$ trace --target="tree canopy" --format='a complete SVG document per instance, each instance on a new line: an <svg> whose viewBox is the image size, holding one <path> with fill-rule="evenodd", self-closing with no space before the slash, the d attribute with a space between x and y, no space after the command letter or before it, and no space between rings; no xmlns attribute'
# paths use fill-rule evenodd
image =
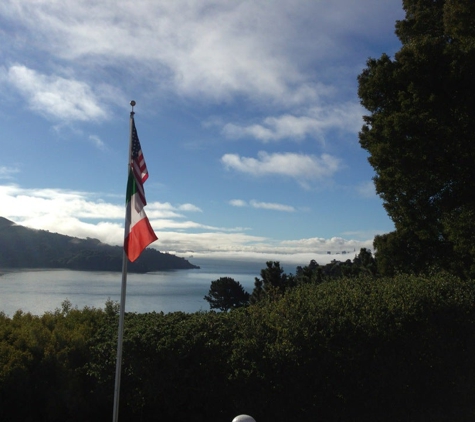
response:
<svg viewBox="0 0 475 422"><path fill-rule="evenodd" d="M284 293L286 289L292 285L292 279L289 279L288 275L284 273L284 269L280 266L280 262L276 261L266 261L266 267L260 271L261 278L255 277L254 288L250 298L250 303L256 303L265 298L270 298L278 296Z"/></svg>
<svg viewBox="0 0 475 422"><path fill-rule="evenodd" d="M406 18L396 23L396 34L403 45L392 59L385 53L378 59L369 59L366 67L358 77L360 102L371 113L363 117L365 123L360 133L360 145L370 153L369 161L377 173L374 179L376 190L383 200L384 206L395 225L396 231L375 238L376 256L380 272L387 274L402 270L421 271L431 268L441 268L466 276L475 276L475 169L475 5L472 0L403 0Z"/></svg>
<svg viewBox="0 0 475 422"><path fill-rule="evenodd" d="M249 303L249 293L244 290L243 286L232 278L228 277L223 277L211 282L208 294L204 298L210 305L210 309L218 309L222 311L226 311L245 306Z"/></svg>

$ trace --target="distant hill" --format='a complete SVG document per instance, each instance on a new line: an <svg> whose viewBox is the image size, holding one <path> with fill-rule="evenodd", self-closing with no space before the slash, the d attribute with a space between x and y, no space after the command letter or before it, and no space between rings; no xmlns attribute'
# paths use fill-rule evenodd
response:
<svg viewBox="0 0 475 422"><path fill-rule="evenodd" d="M123 248L119 246L111 246L92 238L80 239L43 230L37 230L18 225L10 220L0 217L0 268L57 268L94 271L122 271ZM141 273L164 270L200 268L185 259L169 254L160 252L154 249L146 249L134 263L128 262L128 272Z"/></svg>

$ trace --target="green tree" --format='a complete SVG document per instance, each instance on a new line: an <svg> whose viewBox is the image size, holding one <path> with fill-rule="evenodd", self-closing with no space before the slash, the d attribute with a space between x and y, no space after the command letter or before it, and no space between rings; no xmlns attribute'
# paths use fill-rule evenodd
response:
<svg viewBox="0 0 475 422"><path fill-rule="evenodd" d="M359 254L354 258L353 262L353 266L357 268L357 275L362 273L370 275L376 275L377 271L375 258L373 256L370 250L365 248L361 248Z"/></svg>
<svg viewBox="0 0 475 422"><path fill-rule="evenodd" d="M475 77L475 6L472 0L403 0L406 18L396 23L396 33L403 45L392 59L384 53L379 59L368 59L367 67L358 77L360 102L371 113L364 117L365 124L359 134L361 146L370 153L369 162L376 171L375 186L390 217L394 221L396 231L376 241L376 259L385 263L385 272L393 271L390 257L400 245L418 254L408 256L407 266L413 269L442 268L468 276L475 274L475 194Z"/></svg>
<svg viewBox="0 0 475 422"><path fill-rule="evenodd" d="M250 296L248 292L246 292L240 283L229 277L223 277L211 282L208 294L204 298L210 305L210 309L218 309L222 311L226 311L248 305Z"/></svg>
<svg viewBox="0 0 475 422"><path fill-rule="evenodd" d="M280 262L276 261L268 261L265 268L260 271L261 279L255 277L255 287L250 298L251 303L255 303L266 297L273 299L277 298L283 294L288 287L293 287L295 283L295 278L291 277L284 273L284 269L280 266Z"/></svg>
<svg viewBox="0 0 475 422"><path fill-rule="evenodd" d="M322 276L322 269L318 263L314 260L311 260L309 265L303 267L299 266L296 269L295 280L297 284L301 284L314 283L318 284L323 281Z"/></svg>

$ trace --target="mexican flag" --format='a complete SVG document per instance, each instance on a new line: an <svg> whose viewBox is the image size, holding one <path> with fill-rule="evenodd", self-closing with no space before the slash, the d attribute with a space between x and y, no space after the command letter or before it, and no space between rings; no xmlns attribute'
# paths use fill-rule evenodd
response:
<svg viewBox="0 0 475 422"><path fill-rule="evenodd" d="M124 243L124 249L128 258L131 262L135 261L146 247L157 239L144 210L144 205L139 193L138 184L131 169L128 178L126 200L127 205L126 214L126 226L125 231L126 235Z"/></svg>

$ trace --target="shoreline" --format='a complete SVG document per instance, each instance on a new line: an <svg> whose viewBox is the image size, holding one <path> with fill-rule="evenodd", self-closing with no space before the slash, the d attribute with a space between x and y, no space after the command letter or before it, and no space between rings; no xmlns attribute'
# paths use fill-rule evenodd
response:
<svg viewBox="0 0 475 422"><path fill-rule="evenodd" d="M121 274L121 271L103 270L77 269L52 267L53 268L39 267L34 267L30 268L28 267L24 267L18 268L14 267L12 268L8 267L6 268L0 268L0 277L6 274L18 273L23 272L33 272L56 271L71 271L92 272L117 273ZM198 266L194 266L193 268L184 268L168 269L145 272L128 271L128 274L151 274L163 272L174 271L191 270L202 269Z"/></svg>

